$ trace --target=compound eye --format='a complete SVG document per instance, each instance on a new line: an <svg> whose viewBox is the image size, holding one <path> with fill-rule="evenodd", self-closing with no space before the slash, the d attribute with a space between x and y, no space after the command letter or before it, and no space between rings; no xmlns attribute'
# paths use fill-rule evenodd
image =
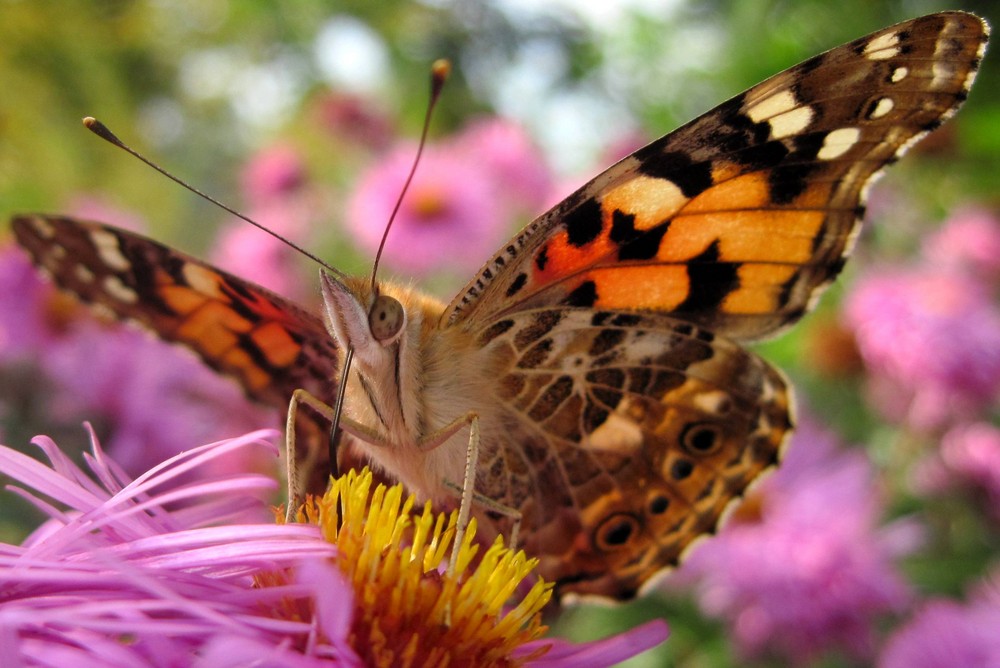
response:
<svg viewBox="0 0 1000 668"><path fill-rule="evenodd" d="M386 342L395 338L399 333L405 321L405 312L399 301L392 297L385 295L377 295L369 314L369 325L372 336L379 342Z"/></svg>

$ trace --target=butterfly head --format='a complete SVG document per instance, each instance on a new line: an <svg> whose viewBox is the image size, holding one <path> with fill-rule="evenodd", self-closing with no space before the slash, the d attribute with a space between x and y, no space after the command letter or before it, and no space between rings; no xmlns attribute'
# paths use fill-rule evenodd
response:
<svg viewBox="0 0 1000 668"><path fill-rule="evenodd" d="M410 427L419 423L414 412L416 403L403 401L403 397L412 396L419 378L420 354L420 338L424 329L435 321L427 316L428 310L414 291L391 283L373 285L368 279L337 276L324 271L321 275L321 287L326 323L340 350L354 350L349 383L357 383L358 392L348 394L363 397L368 400L348 405L352 412L372 410L365 419L370 423L383 425L388 443L411 439Z"/></svg>
<svg viewBox="0 0 1000 668"><path fill-rule="evenodd" d="M324 271L321 275L321 289L328 326L340 345L353 348L360 363L377 364L379 358L388 353L400 340L408 321L406 310L397 298L382 291L378 284L373 290L367 281L336 277Z"/></svg>

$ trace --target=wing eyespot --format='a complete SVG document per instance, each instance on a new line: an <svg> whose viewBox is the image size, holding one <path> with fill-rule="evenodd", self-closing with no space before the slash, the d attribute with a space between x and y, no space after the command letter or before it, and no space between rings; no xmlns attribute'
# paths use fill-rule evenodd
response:
<svg viewBox="0 0 1000 668"><path fill-rule="evenodd" d="M637 517L628 513L615 513L606 518L601 523L594 532L594 544L597 549L604 552L618 550L628 545L641 529L641 523Z"/></svg>
<svg viewBox="0 0 1000 668"><path fill-rule="evenodd" d="M696 422L687 425L681 433L680 441L683 448L692 455L703 457L713 454L721 448L724 441L722 430L719 425L705 422Z"/></svg>
<svg viewBox="0 0 1000 668"><path fill-rule="evenodd" d="M670 499L665 495L661 493L655 493L647 500L647 509L649 514L655 516L661 515L666 512L670 505Z"/></svg>
<svg viewBox="0 0 1000 668"><path fill-rule="evenodd" d="M672 479L679 482L684 480L691 476L695 468L693 463L685 459L678 459L670 466L670 475Z"/></svg>

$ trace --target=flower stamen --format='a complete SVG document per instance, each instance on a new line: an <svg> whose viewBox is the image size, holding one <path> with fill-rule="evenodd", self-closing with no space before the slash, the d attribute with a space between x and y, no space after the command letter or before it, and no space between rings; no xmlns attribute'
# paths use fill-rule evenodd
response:
<svg viewBox="0 0 1000 668"><path fill-rule="evenodd" d="M298 515L319 525L325 538L338 547L337 563L355 590L355 615L349 643L364 660L375 666L401 665L426 666L447 662L450 666L518 665L545 652L546 648L513 659L515 649L542 636L546 629L539 613L552 596L552 585L538 579L518 605L505 610L505 606L538 562L506 547L501 536L487 549L477 564L473 565L480 548L474 541L476 521L472 519L457 550L453 569L445 568L457 530L458 513L434 514L428 501L418 514L412 494L404 499L402 487L378 485L372 491L373 475L366 469L336 478L324 498L309 500Z"/></svg>

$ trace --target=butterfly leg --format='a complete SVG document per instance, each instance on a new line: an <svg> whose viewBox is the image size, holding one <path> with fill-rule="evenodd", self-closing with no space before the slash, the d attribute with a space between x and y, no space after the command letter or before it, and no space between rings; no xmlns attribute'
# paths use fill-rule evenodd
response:
<svg viewBox="0 0 1000 668"><path fill-rule="evenodd" d="M475 482L479 451L479 420L477 414L471 413L468 416L470 430L468 446L466 452L466 465L463 477L461 499L454 543L448 569L449 576L453 576L456 565L460 547L463 542L471 511L471 505L475 491Z"/></svg>
<svg viewBox="0 0 1000 668"><path fill-rule="evenodd" d="M498 502L489 497L474 491L472 497L473 504L482 508L489 512L504 516L512 520L512 524L507 543L510 550L516 550L518 542L519 532L523 516L521 512L515 508ZM459 499L464 491L463 486L451 481L446 481L444 485L454 493Z"/></svg>
<svg viewBox="0 0 1000 668"><path fill-rule="evenodd" d="M294 521L295 514L304 499L304 484L300 478L300 471L309 469L317 457L317 453L310 453L305 460L305 465L299 465L297 450L296 427L298 419L300 403L307 405L322 416L332 422L333 416L333 408L304 389L296 389L293 393L289 403L286 421L285 440L287 495L286 522Z"/></svg>
<svg viewBox="0 0 1000 668"><path fill-rule="evenodd" d="M479 451L479 415L470 411L438 430L426 436L419 444L421 451L429 451L439 447L462 428L468 424L470 430L468 446L466 452L466 464L464 473L456 534L448 569L448 575L453 577L459 550L463 540L471 511L471 504L474 493L475 479L475 474Z"/></svg>
<svg viewBox="0 0 1000 668"><path fill-rule="evenodd" d="M300 405L306 405L330 423L333 419L335 409L303 388L294 390L290 401L286 421L285 446L288 506L286 510L286 522L293 522L296 510L304 500L306 482L310 476L301 476L303 471L309 472L314 468L321 455L319 443L309 443L309 452L300 463L297 451L296 426L299 419ZM343 431L368 443L381 444L383 440L375 430L353 421L345 416L341 416L340 426Z"/></svg>
<svg viewBox="0 0 1000 668"><path fill-rule="evenodd" d="M421 450L426 451L434 449L442 444L468 423L470 431L466 455L466 464L461 485L445 479L444 486L458 494L460 502L456 536L449 571L449 575L457 559L458 547L463 540L473 504L514 519L509 539L509 547L515 550L522 514L517 510L499 503L475 491L475 482L479 453L480 435L478 414L469 412L428 436L420 444Z"/></svg>

